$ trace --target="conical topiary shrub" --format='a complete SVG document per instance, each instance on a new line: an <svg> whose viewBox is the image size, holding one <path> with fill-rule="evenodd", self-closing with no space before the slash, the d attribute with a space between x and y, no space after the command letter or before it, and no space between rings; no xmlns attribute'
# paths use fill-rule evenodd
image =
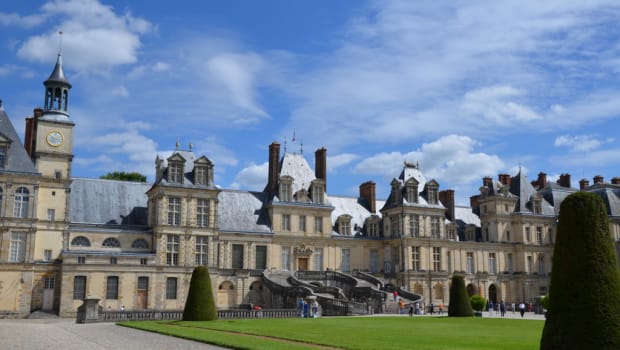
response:
<svg viewBox="0 0 620 350"><path fill-rule="evenodd" d="M192 275L188 295L183 314L183 321L208 321L217 319L217 313L213 296L210 277L208 269L206 266L199 266L194 269Z"/></svg>
<svg viewBox="0 0 620 350"><path fill-rule="evenodd" d="M552 274L549 293L549 303L541 341L541 350L595 349L600 350L620 349L620 279L610 232L606 208L602 199L594 193L579 192L570 195L561 203L557 236L554 250Z"/></svg>
<svg viewBox="0 0 620 350"><path fill-rule="evenodd" d="M450 297L448 311L448 316L455 317L472 317L473 313L468 295L466 290L463 276L457 275L452 277L452 282L450 288Z"/></svg>

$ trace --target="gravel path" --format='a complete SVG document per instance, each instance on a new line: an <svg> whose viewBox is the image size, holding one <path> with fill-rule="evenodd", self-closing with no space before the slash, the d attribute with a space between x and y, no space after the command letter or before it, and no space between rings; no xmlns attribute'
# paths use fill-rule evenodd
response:
<svg viewBox="0 0 620 350"><path fill-rule="evenodd" d="M225 348L133 329L125 327L117 326L112 323L76 324L74 319L0 319L0 350L82 350L86 349L93 350L115 349L158 350L221 350Z"/></svg>

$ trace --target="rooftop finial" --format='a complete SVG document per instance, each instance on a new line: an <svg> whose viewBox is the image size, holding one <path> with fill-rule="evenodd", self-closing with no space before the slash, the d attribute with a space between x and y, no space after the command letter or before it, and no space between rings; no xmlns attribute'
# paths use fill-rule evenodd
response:
<svg viewBox="0 0 620 350"><path fill-rule="evenodd" d="M304 155L303 154L303 141L300 141L300 154Z"/></svg>
<svg viewBox="0 0 620 350"><path fill-rule="evenodd" d="M180 143L178 139L176 142L176 149L174 150L178 151L180 146Z"/></svg>
<svg viewBox="0 0 620 350"><path fill-rule="evenodd" d="M191 152L193 149L193 145L190 141L189 146L189 151Z"/></svg>
<svg viewBox="0 0 620 350"><path fill-rule="evenodd" d="M59 33L59 48L58 52L60 56L62 53L62 38L63 32L61 31L57 32Z"/></svg>
<svg viewBox="0 0 620 350"><path fill-rule="evenodd" d="M284 154L286 154L287 148L287 140L285 135L284 140L284 144L283 151L284 149Z"/></svg>

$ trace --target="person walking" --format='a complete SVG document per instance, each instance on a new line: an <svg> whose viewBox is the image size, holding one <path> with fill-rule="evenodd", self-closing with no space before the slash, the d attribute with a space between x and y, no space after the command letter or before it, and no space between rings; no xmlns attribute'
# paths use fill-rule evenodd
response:
<svg viewBox="0 0 620 350"><path fill-rule="evenodd" d="M505 305L504 301L502 300L499 305L499 308L501 317L504 317L505 315L506 308Z"/></svg>
<svg viewBox="0 0 620 350"><path fill-rule="evenodd" d="M525 309L525 305L522 301L519 305L519 308L520 314L522 318L524 317Z"/></svg>
<svg viewBox="0 0 620 350"><path fill-rule="evenodd" d="M312 317L315 318L317 317L318 309L318 303L316 299L312 302Z"/></svg>
<svg viewBox="0 0 620 350"><path fill-rule="evenodd" d="M443 311L444 307L443 302L440 302L439 309L439 315L443 315Z"/></svg>
<svg viewBox="0 0 620 350"><path fill-rule="evenodd" d="M414 308L412 304L410 304L408 314L409 312L409 317L412 317L414 313Z"/></svg>

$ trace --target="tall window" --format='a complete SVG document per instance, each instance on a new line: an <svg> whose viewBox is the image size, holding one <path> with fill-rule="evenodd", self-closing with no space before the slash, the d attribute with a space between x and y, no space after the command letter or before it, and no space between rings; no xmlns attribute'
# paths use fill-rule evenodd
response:
<svg viewBox="0 0 620 350"><path fill-rule="evenodd" d="M421 267L421 263L420 248L419 246L412 246L412 270L415 271L420 271Z"/></svg>
<svg viewBox="0 0 620 350"><path fill-rule="evenodd" d="M350 219L345 217L341 217L339 220L339 230L340 234L345 235L351 235L351 232Z"/></svg>
<svg viewBox="0 0 620 350"><path fill-rule="evenodd" d="M313 253L314 269L316 271L322 271L323 269L323 248L315 248Z"/></svg>
<svg viewBox="0 0 620 350"><path fill-rule="evenodd" d="M470 274L474 273L474 253L472 252L467 252L466 257L466 273Z"/></svg>
<svg viewBox="0 0 620 350"><path fill-rule="evenodd" d="M370 249L370 272L374 273L377 272L378 272L378 261L379 259L378 252L376 249L372 249L371 251Z"/></svg>
<svg viewBox="0 0 620 350"><path fill-rule="evenodd" d="M232 268L235 269L242 269L243 267L244 253L244 245L240 244L233 244L232 247Z"/></svg>
<svg viewBox="0 0 620 350"><path fill-rule="evenodd" d="M507 268L508 272L513 272L514 267L513 264L513 256L510 252L507 256Z"/></svg>
<svg viewBox="0 0 620 350"><path fill-rule="evenodd" d="M169 164L169 174L168 178L169 182L174 183L183 183L183 165L181 162L177 161L171 161Z"/></svg>
<svg viewBox="0 0 620 350"><path fill-rule="evenodd" d="M29 190L24 187L20 187L15 191L14 210L14 217L23 218L28 218L29 194Z"/></svg>
<svg viewBox="0 0 620 350"><path fill-rule="evenodd" d="M341 268L343 272L349 272L350 270L350 249L346 248L343 248L342 251L342 255Z"/></svg>
<svg viewBox="0 0 620 350"><path fill-rule="evenodd" d="M323 231L323 218L320 216L316 216L314 222L314 231L317 233L322 233Z"/></svg>
<svg viewBox="0 0 620 350"><path fill-rule="evenodd" d="M196 253L195 257L196 257L195 261L196 265L208 265L208 237L202 236L196 236Z"/></svg>
<svg viewBox="0 0 620 350"><path fill-rule="evenodd" d="M429 188L428 193L428 200L430 204L437 204L437 189L435 188Z"/></svg>
<svg viewBox="0 0 620 350"><path fill-rule="evenodd" d="M398 237L400 234L400 230L399 219L397 215L394 215L390 217L390 232L392 237Z"/></svg>
<svg viewBox="0 0 620 350"><path fill-rule="evenodd" d="M0 168L4 168L6 163L5 164L7 157L7 148L5 145L1 145L0 148Z"/></svg>
<svg viewBox="0 0 620 350"><path fill-rule="evenodd" d="M406 198L409 203L416 203L417 201L417 197L418 193L417 192L417 184L413 182L409 182L406 186Z"/></svg>
<svg viewBox="0 0 620 350"><path fill-rule="evenodd" d="M506 239L509 243L511 241L511 237L510 230L507 230L506 233Z"/></svg>
<svg viewBox="0 0 620 350"><path fill-rule="evenodd" d="M441 271L441 248L439 247L433 247L433 271L437 272Z"/></svg>
<svg viewBox="0 0 620 350"><path fill-rule="evenodd" d="M267 246L256 246L255 249L256 249L255 256L255 268L258 269L266 269L267 265Z"/></svg>
<svg viewBox="0 0 620 350"><path fill-rule="evenodd" d="M168 224L171 225L176 226L180 225L181 211L181 199L178 197L168 197Z"/></svg>
<svg viewBox="0 0 620 350"><path fill-rule="evenodd" d="M299 231L304 232L306 232L306 216L302 216L304 215L300 216L299 217Z"/></svg>
<svg viewBox="0 0 620 350"><path fill-rule="evenodd" d="M453 226L451 225L450 225L447 230L448 239L451 240L456 240L456 232Z"/></svg>
<svg viewBox="0 0 620 350"><path fill-rule="evenodd" d="M312 185L312 199L313 203L318 204L323 204L324 202L324 188L322 183L318 182L313 182Z"/></svg>
<svg viewBox="0 0 620 350"><path fill-rule="evenodd" d="M291 267L291 251L290 247L282 247L281 250L281 256L282 270L289 271L290 271Z"/></svg>
<svg viewBox="0 0 620 350"><path fill-rule="evenodd" d="M538 258L538 273L542 275L544 275L546 271L545 270L545 259L544 255L539 255Z"/></svg>
<svg viewBox="0 0 620 350"><path fill-rule="evenodd" d="M25 257L26 233L12 233L11 236L10 247L10 251L9 262L25 262Z"/></svg>
<svg viewBox="0 0 620 350"><path fill-rule="evenodd" d="M431 236L434 238L440 238L440 219L437 217L431 217Z"/></svg>
<svg viewBox="0 0 620 350"><path fill-rule="evenodd" d="M412 237L419 237L419 217L420 216L411 214L410 216L409 214L409 232Z"/></svg>
<svg viewBox="0 0 620 350"><path fill-rule="evenodd" d="M527 256L527 271L525 272L530 273L534 272L533 271L532 266L532 256L530 255L531 256Z"/></svg>
<svg viewBox="0 0 620 350"><path fill-rule="evenodd" d="M526 242L530 242L531 240L531 236L530 229L529 227L525 227L525 240Z"/></svg>
<svg viewBox="0 0 620 350"><path fill-rule="evenodd" d="M537 226L536 229L536 242L539 244L543 243L542 242L542 228L541 226Z"/></svg>
<svg viewBox="0 0 620 350"><path fill-rule="evenodd" d="M197 202L197 226L202 227L208 227L209 225L209 200L205 199L198 199Z"/></svg>
<svg viewBox="0 0 620 350"><path fill-rule="evenodd" d="M368 221L367 227L368 231L368 235L371 237L377 237L379 234L379 225L377 221L371 220L373 221Z"/></svg>
<svg viewBox="0 0 620 350"><path fill-rule="evenodd" d="M290 231L291 227L290 223L291 219L291 218L290 214L283 214L282 217L282 231Z"/></svg>
<svg viewBox="0 0 620 350"><path fill-rule="evenodd" d="M195 172L195 177L194 181L196 185L207 185L207 170L205 166L196 166L194 170Z"/></svg>
<svg viewBox="0 0 620 350"><path fill-rule="evenodd" d="M291 190L292 186L290 182L288 182L282 181L280 184L279 199L282 201L286 202L290 202L292 198Z"/></svg>
<svg viewBox="0 0 620 350"><path fill-rule="evenodd" d="M496 258L496 254L494 253L489 253L489 273L491 274L495 274L497 273Z"/></svg>
<svg viewBox="0 0 620 350"><path fill-rule="evenodd" d="M177 299L177 278L175 277L168 277L166 280L166 299Z"/></svg>
<svg viewBox="0 0 620 350"><path fill-rule="evenodd" d="M166 261L167 265L174 266L178 265L178 261L179 251L180 239L178 235L167 234Z"/></svg>
<svg viewBox="0 0 620 350"><path fill-rule="evenodd" d="M75 276L74 278L74 282L73 299L76 300L82 300L85 298L86 290L86 276Z"/></svg>
<svg viewBox="0 0 620 350"><path fill-rule="evenodd" d="M55 209L47 209L47 219L50 221L54 221L55 219Z"/></svg>
<svg viewBox="0 0 620 350"><path fill-rule="evenodd" d="M44 252L44 260L47 261L51 261L52 259L52 250L50 249L45 249Z"/></svg>
<svg viewBox="0 0 620 350"><path fill-rule="evenodd" d="M107 278L106 291L106 299L118 299L119 276L108 276Z"/></svg>

